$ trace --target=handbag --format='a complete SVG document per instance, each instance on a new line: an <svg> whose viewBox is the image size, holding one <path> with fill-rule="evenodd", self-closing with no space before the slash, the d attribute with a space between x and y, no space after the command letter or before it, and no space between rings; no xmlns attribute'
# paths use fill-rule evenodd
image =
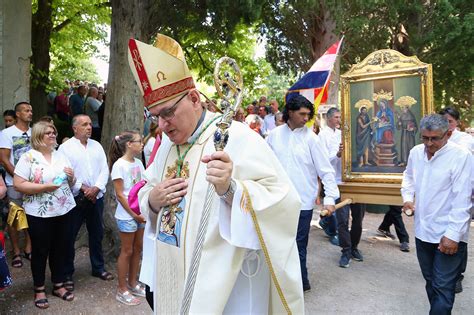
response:
<svg viewBox="0 0 474 315"><path fill-rule="evenodd" d="M138 194L138 193L143 186L147 183L145 180L141 180L138 182L130 189L128 197L128 203L131 210L138 215L142 214L141 213L139 205ZM148 167L151 165L154 160L155 157L159 147L160 147L161 141L159 138L157 138L151 153L149 162L147 166Z"/></svg>
<svg viewBox="0 0 474 315"><path fill-rule="evenodd" d="M11 201L10 200L9 207L9 212L7 220L7 224L17 230L27 229L28 227L27 219L25 211L22 207Z"/></svg>
<svg viewBox="0 0 474 315"><path fill-rule="evenodd" d="M139 190L146 184L146 180L141 180L135 184L130 190L128 198L128 203L131 210L138 215L142 214L141 213L139 205L138 194Z"/></svg>

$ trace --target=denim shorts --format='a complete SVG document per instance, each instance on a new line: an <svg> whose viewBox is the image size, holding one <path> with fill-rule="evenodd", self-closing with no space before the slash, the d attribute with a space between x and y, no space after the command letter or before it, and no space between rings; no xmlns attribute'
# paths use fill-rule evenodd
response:
<svg viewBox="0 0 474 315"><path fill-rule="evenodd" d="M119 231L125 233L133 233L137 231L138 229L142 229L145 228L145 224L143 223L139 223L133 219L128 220L124 220L116 219L117 224L118 228Z"/></svg>

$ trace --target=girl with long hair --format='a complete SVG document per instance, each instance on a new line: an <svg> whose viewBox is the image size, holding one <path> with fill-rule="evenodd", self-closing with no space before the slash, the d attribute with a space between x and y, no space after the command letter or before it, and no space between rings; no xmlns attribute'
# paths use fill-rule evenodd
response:
<svg viewBox="0 0 474 315"><path fill-rule="evenodd" d="M142 140L140 134L136 131L124 131L113 139L109 153L109 165L117 202L117 206L115 214L116 219L121 241L121 249L117 264L118 276L118 286L116 298L119 302L128 305L139 305L141 301L134 296L145 297L145 288L137 280L137 276L143 245L143 236L145 224L145 219L143 215L133 212L128 203L128 195L132 187L141 180L144 169L142 162L136 157L140 155L143 149Z"/></svg>

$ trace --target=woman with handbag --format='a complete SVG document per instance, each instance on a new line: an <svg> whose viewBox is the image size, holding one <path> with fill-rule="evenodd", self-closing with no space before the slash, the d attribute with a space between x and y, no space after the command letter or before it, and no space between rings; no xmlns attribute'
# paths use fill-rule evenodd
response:
<svg viewBox="0 0 474 315"><path fill-rule="evenodd" d="M145 297L145 289L137 280L137 275L143 247L143 238L145 223L145 217L139 213L135 213L130 207L128 201L128 197L130 190L136 183L140 181L144 170L143 163L135 157L140 155L143 149L142 139L139 133L135 131L126 131L113 138L109 153L109 166L116 196L117 202L117 206L115 216L120 234L121 244L121 249L117 264L118 280L118 287L116 297L118 301L126 305L138 305L141 301L134 296Z"/></svg>
<svg viewBox="0 0 474 315"><path fill-rule="evenodd" d="M67 235L70 228L68 212L76 205L70 187L74 186L75 180L74 173L67 158L55 150L57 131L53 124L46 122L38 122L32 127L31 145L32 149L21 156L15 168L13 183L16 190L24 194L23 206L27 215L29 230L32 241L32 254L31 267L35 293L34 302L36 307L44 309L49 307L45 292L45 275L46 263L48 259L50 267L53 286L52 294L66 301L74 300L74 295L64 288L64 282L65 252L67 252Z"/></svg>

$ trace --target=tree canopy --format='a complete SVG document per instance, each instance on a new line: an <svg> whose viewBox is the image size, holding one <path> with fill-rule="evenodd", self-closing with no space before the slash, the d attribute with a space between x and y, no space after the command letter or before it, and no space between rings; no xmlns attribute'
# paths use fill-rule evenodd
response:
<svg viewBox="0 0 474 315"><path fill-rule="evenodd" d="M291 72L305 72L324 51L343 34L346 36L341 65L342 70L348 69L350 65L360 61L373 51L388 48L396 49L407 55L416 55L424 62L433 64L434 80L434 101L437 109L448 105L458 107L465 121L471 121L474 116L471 106L472 101L473 53L470 42L474 34L474 2L466 0L447 0L406 2L401 0L381 0L347 1L328 0L324 1L306 0L280 0L271 2L264 7L262 18L262 33L268 38L267 59L275 70L283 74ZM406 36L405 46L398 45L397 36Z"/></svg>
<svg viewBox="0 0 474 315"><path fill-rule="evenodd" d="M110 3L104 0L33 0L32 5L32 57L30 98L35 110L35 115L44 115L47 111L45 97L47 88L61 88L65 79L74 79L83 74L97 77L93 67L87 61L96 50L95 42L100 40L104 42L107 36L106 27L110 22Z"/></svg>
<svg viewBox="0 0 474 315"><path fill-rule="evenodd" d="M217 58L227 55L236 59L244 73L244 78L248 91L247 102L263 94L273 94L274 85L291 85L291 77L305 72L324 51L344 33L346 39L342 57L341 70L345 71L373 51L386 48L396 49L407 55L417 55L421 61L433 64L435 104L437 108L448 105L457 107L466 121L472 120L474 114L470 109L472 102L473 53L470 42L474 32L473 2L466 0L415 1L409 4L402 0L368 0L364 1L312 0L282 0L202 1L186 0L178 2L169 0L150 0L136 5L135 10L147 10L147 20L140 22L145 31L141 39L152 43L154 34L160 32L177 39L185 51L189 65L200 80L212 85L212 71ZM94 81L94 68L85 61L96 51L95 43L106 39L105 26L110 24L110 4L105 0L33 0L33 27L32 90L38 87L43 94L47 85L57 87L67 78L71 79L85 76ZM257 41L265 40L266 60L254 57ZM401 35L406 37L403 45L399 45L396 39ZM43 47L46 41L51 44L51 48Z"/></svg>
<svg viewBox="0 0 474 315"><path fill-rule="evenodd" d="M75 79L88 80L96 83L99 79L95 67L90 61L91 56L97 53L97 43L107 44L107 28L110 23L110 10L108 7L108 3L103 0L95 1L63 1L59 1L55 11L56 13L51 40L51 72L50 76L51 80L49 86L52 88L57 88L59 84L63 84L65 79ZM67 11L67 15L62 13Z"/></svg>

